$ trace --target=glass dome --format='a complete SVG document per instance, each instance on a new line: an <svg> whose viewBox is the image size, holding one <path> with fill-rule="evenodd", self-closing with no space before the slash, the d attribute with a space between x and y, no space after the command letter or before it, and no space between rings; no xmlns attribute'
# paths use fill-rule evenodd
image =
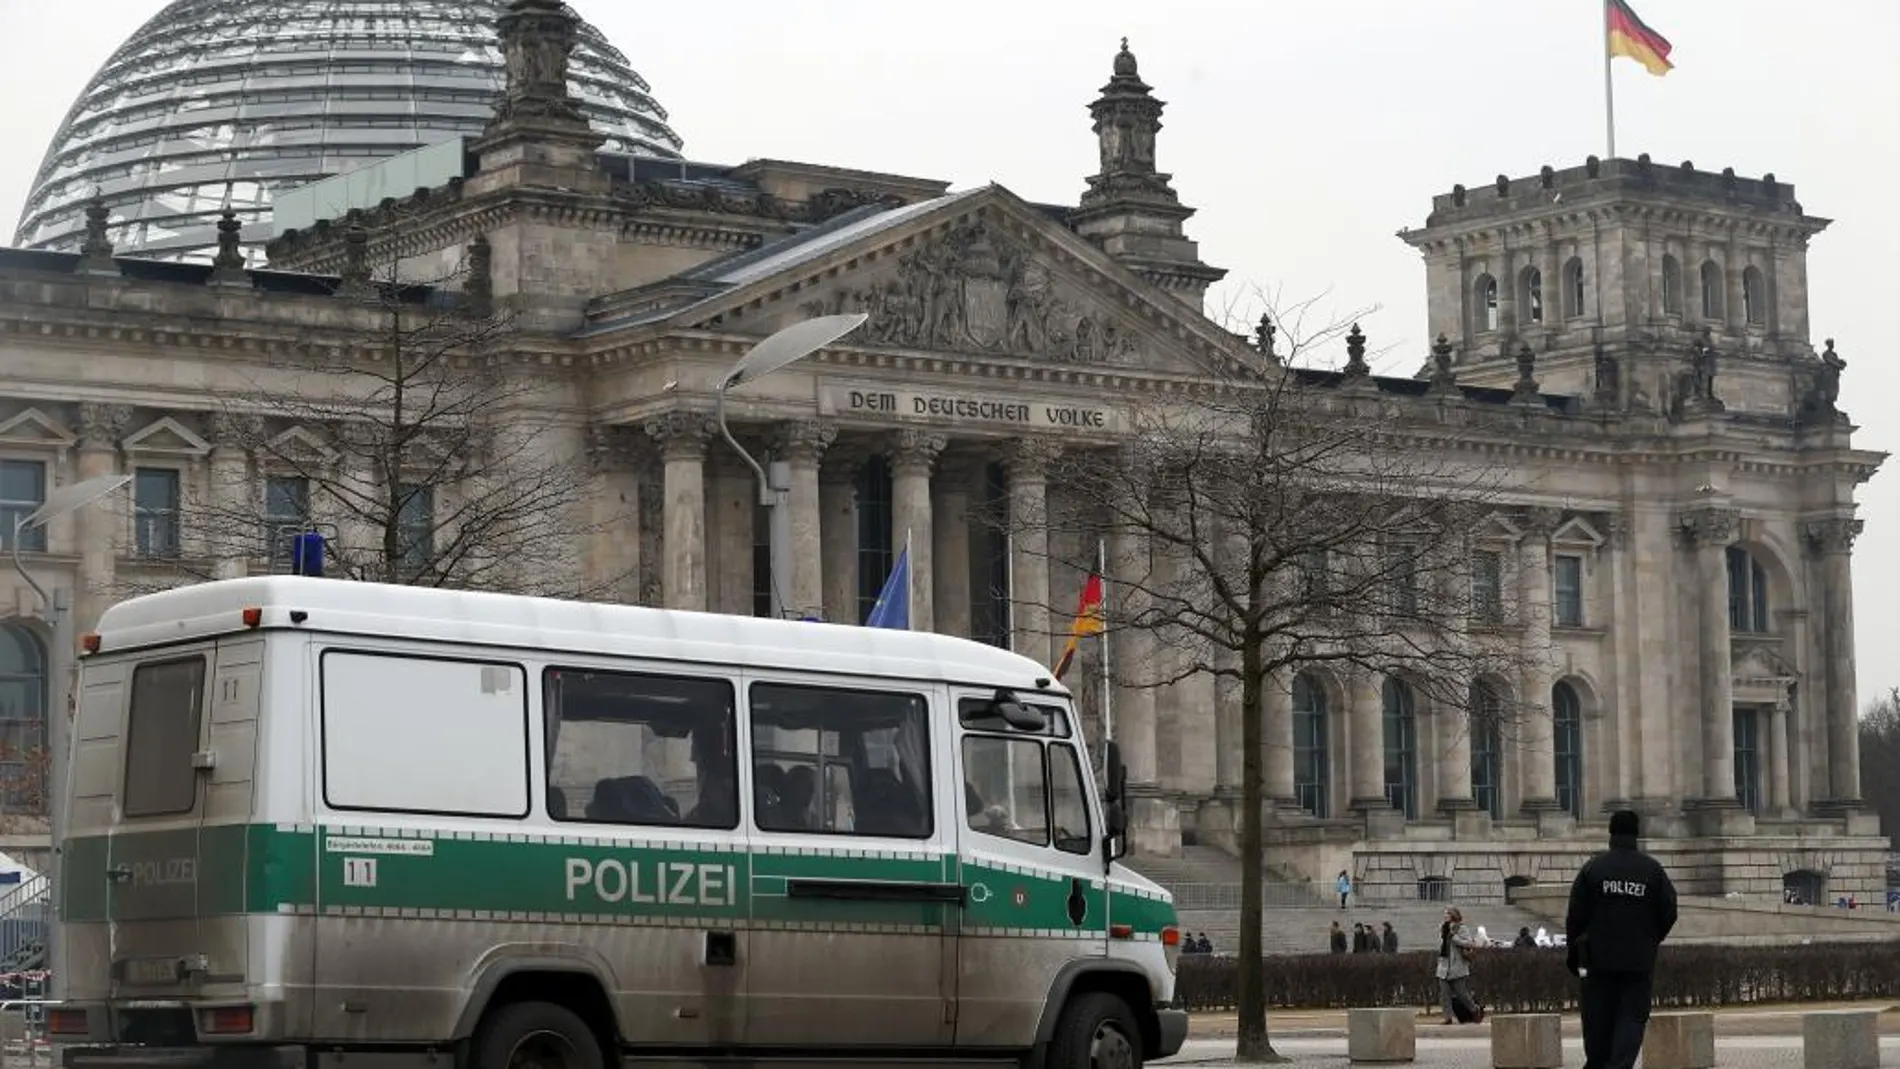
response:
<svg viewBox="0 0 1900 1069"><path fill-rule="evenodd" d="M496 27L506 0L176 0L135 33L104 65L75 102L47 152L23 211L14 243L23 247L73 251L82 245L86 204L101 195L111 210L111 237L118 252L164 259L208 260L216 252L216 220L228 206L242 220L246 256L261 263L274 194L458 136L479 136L502 87L504 74ZM569 84L609 151L677 159L681 144L644 80L596 29L583 23Z"/></svg>

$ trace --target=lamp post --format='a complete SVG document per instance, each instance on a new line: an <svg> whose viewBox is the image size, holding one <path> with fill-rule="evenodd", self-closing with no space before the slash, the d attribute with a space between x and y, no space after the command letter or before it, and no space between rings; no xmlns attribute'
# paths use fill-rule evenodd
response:
<svg viewBox="0 0 1900 1069"><path fill-rule="evenodd" d="M716 419L721 435L755 473L759 486L759 503L768 510L768 526L771 609L775 619L788 616L785 582L790 565L791 545L790 515L785 505L789 496L789 465L774 461L769 470L737 443L726 422L725 399L730 389L748 383L807 357L861 326L869 317L863 313L819 317L794 323L764 338L744 354L722 381L716 393Z"/></svg>
<svg viewBox="0 0 1900 1069"><path fill-rule="evenodd" d="M53 636L47 666L50 735L46 790L49 837L55 864L47 886L54 899L54 920L48 925L45 942L47 967L52 974L53 992L64 990L56 956L60 926L58 861L64 834L63 794L70 733L71 678L76 646L70 590L57 590L49 594L28 572L21 557L23 535L28 531L46 526L54 520L83 508L132 482L131 475L103 475L55 489L36 510L14 521L11 544L13 565L23 581L41 598Z"/></svg>

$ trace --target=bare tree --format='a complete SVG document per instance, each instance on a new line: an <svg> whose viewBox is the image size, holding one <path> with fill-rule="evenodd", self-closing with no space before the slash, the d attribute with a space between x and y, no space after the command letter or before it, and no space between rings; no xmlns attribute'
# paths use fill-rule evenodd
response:
<svg viewBox="0 0 1900 1069"><path fill-rule="evenodd" d="M515 359L523 339L510 315L496 310L489 292L488 248L479 238L456 270L424 284L391 253L371 269L372 235L360 226L346 234L346 264L336 295L337 313L286 356L254 368L244 393L227 397L217 418L220 442L253 458L255 467L214 468L206 500L193 503L186 560L203 560L194 570L216 573L218 562L264 558L279 571L287 568L299 532L327 535L326 575L397 584L508 590L574 597L595 592L581 579L577 553L584 540L607 523L592 506L583 429L565 424L572 382L543 364Z"/></svg>
<svg viewBox="0 0 1900 1069"><path fill-rule="evenodd" d="M1264 713L1269 695L1305 666L1328 666L1348 680L1398 676L1433 709L1458 710L1461 733L1472 715L1492 718L1491 731L1521 716L1503 688L1484 688L1488 676L1515 678L1529 655L1522 622L1541 609L1535 598L1512 598L1492 558L1472 543L1487 516L1503 510L1504 481L1494 465L1458 459L1439 401L1456 405L1463 395L1446 377L1390 392L1371 377L1360 329L1326 328L1319 338L1347 337L1347 362L1340 372L1296 367L1302 346L1280 358L1271 324L1265 323L1251 356L1208 378L1196 393L1132 409L1124 442L1111 449L1068 451L1053 463L1047 483L1060 490L1043 515L997 518L1014 530L1043 529L1025 543L1087 547L1081 568L1093 567L1097 538L1108 544L1109 634L1139 636L1155 650L1145 661L1115 657L1117 683L1159 689L1193 676L1212 676L1240 693L1241 828L1240 1058L1271 1059L1261 947L1265 787Z"/></svg>
<svg viewBox="0 0 1900 1069"><path fill-rule="evenodd" d="M1878 816L1895 849L1900 850L1900 687L1893 687L1871 704L1859 722L1861 775L1862 789L1868 803Z"/></svg>

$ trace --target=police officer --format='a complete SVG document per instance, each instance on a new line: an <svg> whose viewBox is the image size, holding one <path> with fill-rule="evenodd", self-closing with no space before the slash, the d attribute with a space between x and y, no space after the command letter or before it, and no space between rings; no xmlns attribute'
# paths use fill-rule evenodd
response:
<svg viewBox="0 0 1900 1069"><path fill-rule="evenodd" d="M1633 1069L1640 1051L1651 1006L1651 979L1658 948L1677 922L1677 892L1660 862L1636 847L1640 824L1637 813L1621 809L1610 817L1610 849L1586 861L1572 885L1566 921L1567 968L1581 979L1581 1006L1585 1069Z"/></svg>

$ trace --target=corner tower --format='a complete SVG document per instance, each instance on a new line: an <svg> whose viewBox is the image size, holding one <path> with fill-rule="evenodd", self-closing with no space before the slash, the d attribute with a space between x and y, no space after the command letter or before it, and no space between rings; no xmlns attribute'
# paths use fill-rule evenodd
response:
<svg viewBox="0 0 1900 1069"><path fill-rule="evenodd" d="M1670 412L1694 396L1682 374L1706 348L1721 354L1721 403L1739 412L1794 415L1813 398L1810 380L1825 367L1810 342L1806 262L1809 241L1830 222L1805 214L1792 188L1769 174L1758 179L1653 163L1646 154L1633 160L1589 158L1584 166L1515 179L1501 174L1488 185L1437 195L1424 228L1400 233L1426 259L1430 334L1447 336L1456 349L1461 381L1509 387L1517 372L1511 356L1528 344L1547 391L1592 397L1613 407Z"/></svg>
<svg viewBox="0 0 1900 1069"><path fill-rule="evenodd" d="M1101 172L1086 179L1088 188L1069 217L1070 226L1117 260L1198 309L1208 286L1225 276L1226 271L1201 262L1196 243L1184 235L1184 223L1196 210L1183 205L1169 183L1170 175L1158 171L1156 147L1164 103L1152 97L1152 88L1141 80L1136 59L1124 38L1114 61L1112 77L1090 109L1099 143Z"/></svg>

